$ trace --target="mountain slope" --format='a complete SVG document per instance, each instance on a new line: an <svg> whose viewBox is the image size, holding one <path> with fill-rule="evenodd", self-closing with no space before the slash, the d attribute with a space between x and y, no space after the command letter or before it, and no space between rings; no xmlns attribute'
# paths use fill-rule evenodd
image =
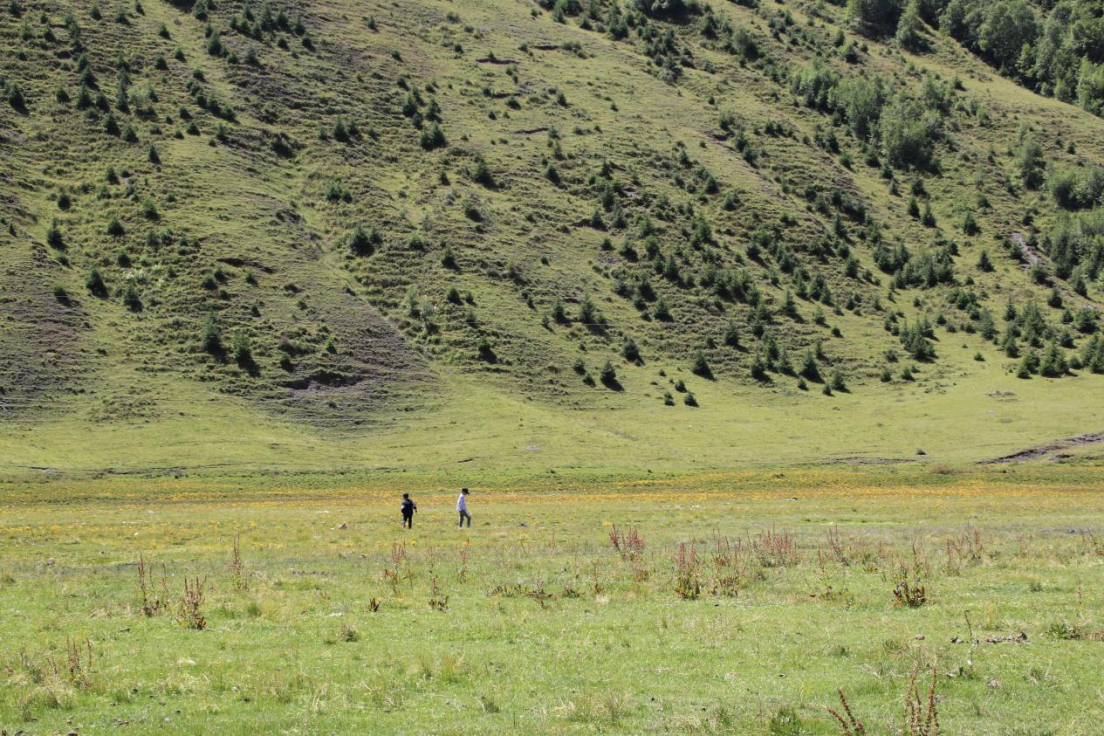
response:
<svg viewBox="0 0 1104 736"><path fill-rule="evenodd" d="M809 418L789 439L805 440L842 411L864 427L793 460L863 449L877 428L855 418L903 403L919 414L895 419L906 433L927 407L981 414L992 390L1021 394L1029 416L989 428L995 449L1095 429L1089 397L1100 391L1095 311L1100 289L1092 216L1064 213L1045 183L1104 163L1104 120L1017 86L950 39L922 27L927 50L917 56L852 32L845 9L819 5L621 4L425 2L397 5L342 2L97 5L15 2L3 13L2 179L0 397L13 465L199 465L209 455L276 465L388 463L375 441L406 436L420 463L467 460L441 445L466 441L478 421L513 458L560 448L554 463L592 454L595 465L671 453L665 463L721 463L743 431L701 428L736 412L766 424L781 410ZM544 427L522 440L508 428L514 411ZM80 461L83 437L121 437ZM912 439L886 446L889 455L913 454ZM1074 230L1073 256L1051 257ZM978 433L967 423L948 449ZM213 446L186 449L202 433Z"/></svg>

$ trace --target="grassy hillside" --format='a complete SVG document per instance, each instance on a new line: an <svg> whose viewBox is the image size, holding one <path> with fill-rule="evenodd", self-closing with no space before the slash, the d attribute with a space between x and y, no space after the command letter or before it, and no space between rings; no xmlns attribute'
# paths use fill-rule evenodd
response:
<svg viewBox="0 0 1104 736"><path fill-rule="evenodd" d="M1104 357L1096 332L1101 231L1094 207L1093 173L1104 161L1104 121L1073 105L1029 92L954 40L921 23L922 53L903 52L893 38L859 36L846 9L822 4L561 4L440 2L80 3L14 0L0 12L0 153L0 442L5 470L197 467L568 467L683 467L861 458L969 462L1100 427L1095 423Z"/></svg>

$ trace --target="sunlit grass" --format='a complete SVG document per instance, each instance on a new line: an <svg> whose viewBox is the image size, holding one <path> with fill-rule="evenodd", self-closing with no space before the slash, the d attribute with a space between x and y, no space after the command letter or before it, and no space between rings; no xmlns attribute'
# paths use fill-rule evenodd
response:
<svg viewBox="0 0 1104 736"><path fill-rule="evenodd" d="M825 706L837 706L837 686L873 734L897 728L910 674L936 668L939 717L946 733L1092 733L1100 709L1079 694L1099 681L1096 652L1103 633L1104 504L1097 495L1100 468L1054 466L971 471L788 469L655 477L490 478L472 494L473 530L458 532L453 517L454 490L429 477L293 476L163 479L117 478L5 486L0 541L0 604L6 615L0 638L0 725L33 731L72 728L227 732L294 728L306 732L641 732L653 730L749 733L837 733ZM184 577L201 580L203 629L183 626ZM412 533L399 529L399 491L411 490L420 507ZM902 579L925 589L925 603L915 608L899 605L892 591ZM165 603L145 616L136 567L139 556L151 566L147 598ZM621 555L609 541L611 530L638 532L644 546ZM240 539L241 568L232 565L235 536Z"/></svg>

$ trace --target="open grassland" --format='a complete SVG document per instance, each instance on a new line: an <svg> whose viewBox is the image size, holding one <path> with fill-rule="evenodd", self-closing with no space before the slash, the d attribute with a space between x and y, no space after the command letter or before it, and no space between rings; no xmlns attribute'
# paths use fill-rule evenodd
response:
<svg viewBox="0 0 1104 736"><path fill-rule="evenodd" d="M11 733L95 732L226 733L558 733L622 732L841 733L827 706L839 708L838 687L870 734L901 733L909 677L918 670L919 708L926 712L932 670L939 723L944 734L1092 734L1104 715L1099 661L1104 635L1104 530L1101 467L1053 464L968 470L890 466L851 470L807 468L620 478L567 470L538 479L491 473L474 486L472 530L454 529L452 479L408 473L102 479L7 483L0 491L0 725ZM412 532L399 529L398 495L411 490L421 507ZM185 586L203 595L189 607Z"/></svg>
<svg viewBox="0 0 1104 736"><path fill-rule="evenodd" d="M595 405L575 407L531 401L502 389L503 383L448 374L421 411L385 413L363 421L351 416L341 423L318 426L296 418L262 413L248 401L219 395L198 384L173 384L174 393L147 416L112 422L89 420L84 410L33 420L7 419L0 434L0 477L24 476L34 468L73 472L113 469L120 472L182 471L223 472L353 470L387 471L398 468L446 479L480 473L606 472L679 471L801 463L906 461L958 464L992 459L1061 438L1104 430L1099 411L1104 395L1104 383L1092 376L1019 380L996 363L978 363L961 344L947 340L942 376L923 387L906 385L832 396L780 387L770 391L697 377L675 363L627 367L620 375L629 392L595 399ZM689 408L674 386L681 380L700 404ZM677 406L663 406L659 398L665 390L679 398ZM1099 444L1067 452L1100 456ZM89 412L101 399L80 397Z"/></svg>

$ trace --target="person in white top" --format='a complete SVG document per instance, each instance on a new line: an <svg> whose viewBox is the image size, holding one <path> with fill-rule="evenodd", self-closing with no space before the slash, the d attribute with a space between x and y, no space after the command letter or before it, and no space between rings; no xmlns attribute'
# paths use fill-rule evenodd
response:
<svg viewBox="0 0 1104 736"><path fill-rule="evenodd" d="M468 511L467 502L467 496L469 495L469 491L467 488L463 488L458 498L457 505L457 509L459 516L459 528L463 528L465 519L466 519L469 529L471 525L471 516Z"/></svg>

